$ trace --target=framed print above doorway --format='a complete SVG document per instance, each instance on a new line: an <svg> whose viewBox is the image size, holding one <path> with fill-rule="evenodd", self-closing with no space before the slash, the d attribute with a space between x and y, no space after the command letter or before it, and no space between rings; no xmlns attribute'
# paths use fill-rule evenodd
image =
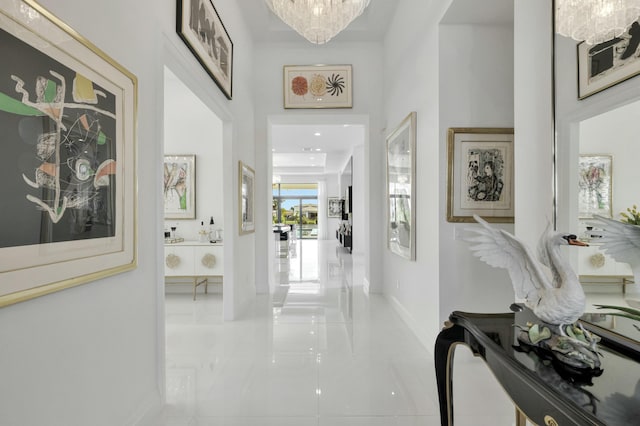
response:
<svg viewBox="0 0 640 426"><path fill-rule="evenodd" d="M303 66L285 65L283 70L284 82L284 109L307 108L352 108L352 65L311 65Z"/></svg>

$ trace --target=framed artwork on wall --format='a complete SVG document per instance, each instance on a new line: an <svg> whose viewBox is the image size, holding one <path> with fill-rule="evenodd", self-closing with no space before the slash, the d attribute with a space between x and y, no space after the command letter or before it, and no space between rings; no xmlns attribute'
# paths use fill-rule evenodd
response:
<svg viewBox="0 0 640 426"><path fill-rule="evenodd" d="M476 213L488 222L514 223L514 159L513 155L514 133L513 128L448 128L448 171L447 194L447 221L452 222L475 222L472 216Z"/></svg>
<svg viewBox="0 0 640 426"><path fill-rule="evenodd" d="M2 207L0 211L0 306L12 304L134 269L136 265L136 133L137 81L136 77L37 3L30 0L0 0L0 46L6 59L0 63L0 123L4 166L0 170Z"/></svg>
<svg viewBox="0 0 640 426"><path fill-rule="evenodd" d="M640 21L636 21L622 34L605 42L594 45L590 45L584 42L580 43L577 48L578 54L579 99L583 99L640 74Z"/></svg>
<svg viewBox="0 0 640 426"><path fill-rule="evenodd" d="M195 155L166 155L164 158L164 178L163 183L164 205L164 215L165 219L196 219L196 170Z"/></svg>
<svg viewBox="0 0 640 426"><path fill-rule="evenodd" d="M327 206L327 218L342 218L342 210L343 200L338 197L328 197Z"/></svg>
<svg viewBox="0 0 640 426"><path fill-rule="evenodd" d="M302 66L286 65L283 72L284 80L284 109L305 108L352 108L352 65L314 65Z"/></svg>
<svg viewBox="0 0 640 426"><path fill-rule="evenodd" d="M415 229L416 225L415 202L416 185L415 181L416 171L416 113L412 111L386 139L387 181L387 244L390 251L409 260L415 260Z"/></svg>
<svg viewBox="0 0 640 426"><path fill-rule="evenodd" d="M239 231L240 235L251 233L255 231L254 216L255 212L254 207L255 175L255 170L239 161L239 192L238 196L239 202Z"/></svg>
<svg viewBox="0 0 640 426"><path fill-rule="evenodd" d="M604 154L592 155L579 155L579 162L578 190L579 196L579 218L583 219L591 218L595 215L608 217L612 217L612 156Z"/></svg>
<svg viewBox="0 0 640 426"><path fill-rule="evenodd" d="M177 0L177 32L190 50L228 99L232 100L233 44L211 0Z"/></svg>

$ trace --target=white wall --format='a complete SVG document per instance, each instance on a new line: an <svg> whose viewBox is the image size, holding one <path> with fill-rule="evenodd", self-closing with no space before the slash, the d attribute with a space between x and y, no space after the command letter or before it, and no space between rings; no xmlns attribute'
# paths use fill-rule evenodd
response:
<svg viewBox="0 0 640 426"><path fill-rule="evenodd" d="M223 125L220 119L188 88L169 70L165 67L164 126L164 155L196 155L196 192L195 196L196 212L196 220L165 220L166 230L171 226L177 226L177 235L188 240L198 240L201 223L204 222L205 228L209 229L210 218L213 217L214 223L213 229L223 229L224 208L223 199Z"/></svg>
<svg viewBox="0 0 640 426"><path fill-rule="evenodd" d="M384 153L379 148L383 143L381 111L382 97L382 50L379 43L345 43L316 46L302 40L295 43L263 44L258 42L255 47L255 63L261 65L255 69L254 79L256 102L256 160L256 179L261 188L257 192L257 220L256 247L261 252L269 253L272 249L270 192L272 171L271 164L271 147L268 133L270 123L288 124L323 122L365 125L373 124L364 148L370 169L365 170L364 206L363 210L370 215L364 219L364 234L366 239L371 234L377 236L382 213L379 208L384 187L383 163L380 156ZM284 65L288 64L353 64L353 108L341 110L283 110L281 79ZM374 291L381 291L381 263L379 259L381 248L377 242L370 244L366 241L363 246L368 251L365 255L366 268L365 279L372 281L371 286ZM264 256L256 259L256 275L267 277L271 257ZM268 284L257 283L260 291L268 292ZM369 200L368 195L369 187L373 189ZM342 121L326 121L336 119Z"/></svg>
<svg viewBox="0 0 640 426"><path fill-rule="evenodd" d="M466 229L477 225L466 223L450 223L446 221L447 185L448 162L446 149L448 127L490 127L513 128L513 27L509 25L441 25L439 37L440 95L439 115L440 120L439 143L440 178L439 182L440 218L440 305L439 324L443 323L454 310L477 312L506 312L514 299L514 292L506 271L490 267L472 255L467 243L459 239ZM513 233L514 224L495 224L495 226Z"/></svg>
<svg viewBox="0 0 640 426"><path fill-rule="evenodd" d="M234 101L227 101L189 52L175 32L175 1L83 0L41 0L41 4L138 77L137 173L138 185L138 267L133 271L0 309L0 378L0 425L47 426L87 425L98 426L133 425L159 407L164 393L164 329L162 255L162 237L163 221L161 192L163 139L163 65L167 64L224 122L223 171L228 187L224 194L224 220L237 228L237 208L232 205L237 187L237 161L254 162L252 59L252 43L234 0L216 0L216 7L237 49L234 56ZM225 235L225 280L235 284L230 289L232 306L225 305L225 315L239 315L255 296L253 235L241 238L227 228Z"/></svg>

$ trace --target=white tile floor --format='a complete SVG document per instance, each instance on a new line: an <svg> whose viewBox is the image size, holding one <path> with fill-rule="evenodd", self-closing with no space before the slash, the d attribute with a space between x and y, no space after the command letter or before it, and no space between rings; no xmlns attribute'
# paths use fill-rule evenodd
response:
<svg viewBox="0 0 640 426"><path fill-rule="evenodd" d="M148 426L426 426L440 425L432 354L420 344L381 295L365 295L361 283L353 283L354 270L362 266L332 241L298 241L290 259L277 259L276 271L281 283L272 296L258 296L250 318L232 322L222 322L222 294L199 295L195 302L189 293L166 295L166 360L167 403L162 414ZM456 426L511 425L515 423L513 406L481 360L470 356L468 350L458 347L454 372Z"/></svg>

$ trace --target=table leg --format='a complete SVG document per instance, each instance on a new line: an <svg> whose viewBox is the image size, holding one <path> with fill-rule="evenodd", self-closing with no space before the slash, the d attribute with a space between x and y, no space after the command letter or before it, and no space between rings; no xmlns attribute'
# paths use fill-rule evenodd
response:
<svg viewBox="0 0 640 426"><path fill-rule="evenodd" d="M523 412L517 407L516 408L516 426L527 426L527 419Z"/></svg>
<svg viewBox="0 0 640 426"><path fill-rule="evenodd" d="M445 329L440 332L436 340L435 349L435 364L441 423L442 426L453 426L453 391L452 382L454 349L457 344L464 342L464 329L458 326L448 323Z"/></svg>

